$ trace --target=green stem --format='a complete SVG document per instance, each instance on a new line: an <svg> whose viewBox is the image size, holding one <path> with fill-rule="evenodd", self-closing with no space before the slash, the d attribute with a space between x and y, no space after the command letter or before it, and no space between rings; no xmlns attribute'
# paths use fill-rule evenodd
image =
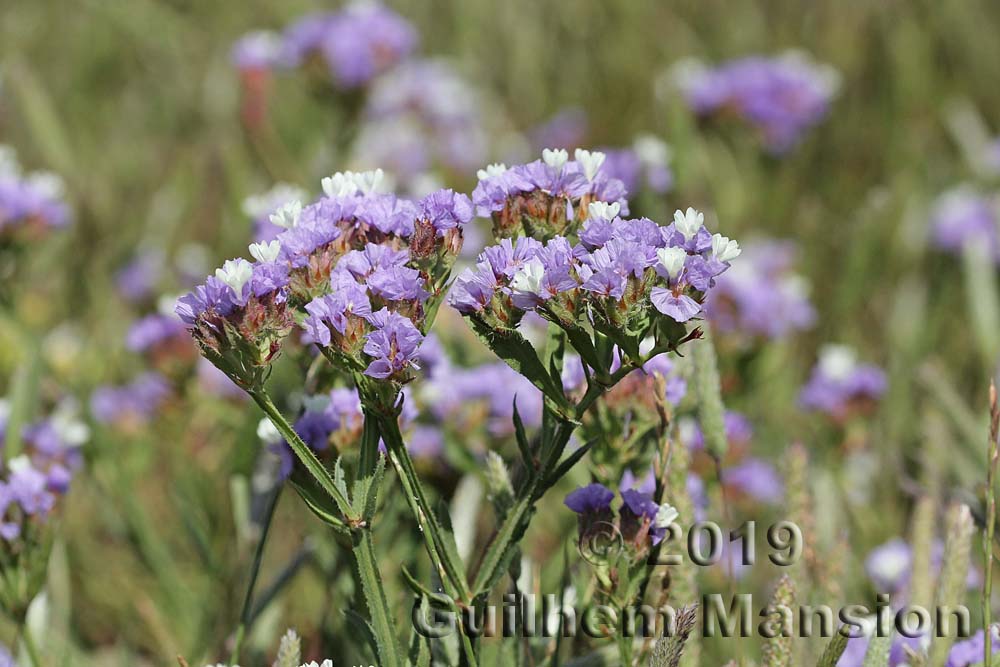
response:
<svg viewBox="0 0 1000 667"><path fill-rule="evenodd" d="M253 593L257 581L269 531L283 484L279 482L271 492L263 522L261 526L261 533L255 548L246 591L240 616L239 624L235 634L234 644L228 664L233 665L238 664L241 646L245 633L250 629Z"/></svg>
<svg viewBox="0 0 1000 667"><path fill-rule="evenodd" d="M391 459L396 469L412 512L419 524L432 562L438 567L443 582L451 589L447 592L461 602L466 603L472 601L468 585L456 560L457 555L447 542L442 528L424 492L411 458L402 440L395 416L380 416L379 421L380 430L392 455Z"/></svg>
<svg viewBox="0 0 1000 667"><path fill-rule="evenodd" d="M41 667L43 666L37 646L32 638L30 630L26 622L24 623L21 635L21 642L28 655L32 665L32 667Z"/></svg>
<svg viewBox="0 0 1000 667"><path fill-rule="evenodd" d="M405 663L398 644L393 617L382 584L382 577L377 566L377 560L370 526L365 526L355 531L352 549L358 571L359 577L371 620L372 630L376 640L379 663L380 667L403 667Z"/></svg>
<svg viewBox="0 0 1000 667"><path fill-rule="evenodd" d="M336 503L345 516L349 523L356 523L359 518L353 511L348 500L334 482L333 477L308 446L302 440L274 404L264 389L251 390L249 394L271 420L306 469L322 488Z"/></svg>

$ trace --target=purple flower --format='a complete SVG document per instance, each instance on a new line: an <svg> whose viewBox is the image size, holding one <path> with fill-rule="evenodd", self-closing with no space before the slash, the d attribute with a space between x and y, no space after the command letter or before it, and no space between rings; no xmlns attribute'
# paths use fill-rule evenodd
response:
<svg viewBox="0 0 1000 667"><path fill-rule="evenodd" d="M133 352L145 352L158 345L178 339L187 340L186 328L180 320L173 316L161 314L152 314L138 320L132 324L126 336L126 347Z"/></svg>
<svg viewBox="0 0 1000 667"><path fill-rule="evenodd" d="M107 385L97 388L92 394L90 403L91 413L99 423L142 424L148 422L166 401L172 392L169 382L161 374L149 372L141 375L131 382L121 386Z"/></svg>
<svg viewBox="0 0 1000 667"><path fill-rule="evenodd" d="M694 113L705 115L730 110L735 112L747 123L758 130L767 149L775 153L785 152L799 142L805 131L816 125L827 115L830 103L838 87L838 75L832 68L811 62L804 54L790 52L777 57L752 56L728 62L715 69L710 69L696 63L682 63L677 68L677 82Z"/></svg>
<svg viewBox="0 0 1000 667"><path fill-rule="evenodd" d="M585 112L579 108L570 108L560 111L530 132L532 145L539 151L546 148L566 149L571 150L583 144L587 133L587 118Z"/></svg>
<svg viewBox="0 0 1000 667"><path fill-rule="evenodd" d="M16 227L30 225L42 228L63 228L71 222L70 211L64 200L64 187L61 179L54 174L47 172L22 173L13 150L0 144L0 233Z"/></svg>
<svg viewBox="0 0 1000 667"><path fill-rule="evenodd" d="M874 583L879 592L894 593L901 591L908 584L911 573L912 561L912 551L909 545L902 539L896 538L872 550L866 558L864 564L865 570Z"/></svg>
<svg viewBox="0 0 1000 667"><path fill-rule="evenodd" d="M705 310L715 329L721 332L753 335L768 339L780 339L793 332L809 328L815 321L815 312L808 299L808 287L802 278L790 270L796 250L791 242L765 241L749 244L744 250L738 263L729 271L718 278L714 288L706 299Z"/></svg>
<svg viewBox="0 0 1000 667"><path fill-rule="evenodd" d="M983 630L978 630L971 638L956 642L950 650L945 667L969 667L976 664L981 664L985 653L985 634ZM991 629L993 653L1000 651L1000 626L992 625Z"/></svg>
<svg viewBox="0 0 1000 667"><path fill-rule="evenodd" d="M645 189L657 194L668 192L673 183L673 175L668 165L669 150L665 144L657 138L647 135L637 139L632 148L605 148L601 150L607 155L601 171L611 178L621 181L628 193L635 193Z"/></svg>
<svg viewBox="0 0 1000 667"><path fill-rule="evenodd" d="M579 515L596 514L609 510L615 494L602 484L593 483L587 486L581 487L573 491L566 496L564 503L568 508Z"/></svg>
<svg viewBox="0 0 1000 667"><path fill-rule="evenodd" d="M650 299L657 310L678 322L685 322L697 316L701 311L701 305L685 294L677 294L670 288L656 287L651 292Z"/></svg>
<svg viewBox="0 0 1000 667"><path fill-rule="evenodd" d="M809 380L800 392L799 401L801 406L806 409L824 412L836 418L842 418L857 404L867 404L878 400L886 389L886 378L884 372L876 366L858 363L853 349L842 345L828 345L822 350L820 358Z"/></svg>
<svg viewBox="0 0 1000 667"><path fill-rule="evenodd" d="M448 300L449 304L461 313L466 314L482 311L485 306L490 303L496 291L500 286L493 270L488 263L481 263L474 269L465 269L456 279L449 293Z"/></svg>
<svg viewBox="0 0 1000 667"><path fill-rule="evenodd" d="M386 379L404 372L416 358L418 349L424 337L408 318L384 308L368 316L368 321L376 329L368 334L363 351L374 359L363 373L371 377Z"/></svg>
<svg viewBox="0 0 1000 667"><path fill-rule="evenodd" d="M308 15L289 27L284 36L283 61L290 66L301 66L309 56L316 54L324 60L336 85L346 89L359 87L401 60L413 50L417 41L417 35L411 24L394 12L378 3L353 3L339 12Z"/></svg>
<svg viewBox="0 0 1000 667"><path fill-rule="evenodd" d="M974 245L985 247L991 259L1000 263L1000 240L995 202L967 187L960 187L949 191L938 197L931 213L931 240L940 249L953 254L961 254L966 247Z"/></svg>
<svg viewBox="0 0 1000 667"><path fill-rule="evenodd" d="M465 195L456 193L449 188L431 193L418 202L418 218L429 221L439 233L467 224L473 217L472 201Z"/></svg>
<svg viewBox="0 0 1000 667"><path fill-rule="evenodd" d="M359 200L358 208L355 214L358 219L386 234L394 234L401 237L409 237L414 231L414 221L418 214L417 206L408 200L398 198L391 194L373 194Z"/></svg>
<svg viewBox="0 0 1000 667"><path fill-rule="evenodd" d="M142 301L152 296L163 274L164 262L163 253L156 251L140 251L124 266L116 272L114 280L118 292L127 300L133 302Z"/></svg>
<svg viewBox="0 0 1000 667"><path fill-rule="evenodd" d="M413 428L407 440L407 449L415 458L436 459L442 455L444 450L444 441L440 430L436 427L424 425L418 425Z"/></svg>
<svg viewBox="0 0 1000 667"><path fill-rule="evenodd" d="M364 318L372 314L370 302L366 290L351 278L337 282L337 287L332 293L317 298L305 305L305 309L308 314L303 323L303 328L307 331L313 342L328 348L332 343L331 330L338 332L342 336L347 334L347 329L353 318Z"/></svg>
<svg viewBox="0 0 1000 667"><path fill-rule="evenodd" d="M373 294L388 301L424 301L431 295L422 287L423 281L419 271L408 267L394 266L376 269L367 279L367 285Z"/></svg>
<svg viewBox="0 0 1000 667"><path fill-rule="evenodd" d="M774 504L780 503L784 497L784 483L774 466L768 462L752 457L746 457L740 463L726 468L723 472L723 480L725 484L759 501Z"/></svg>
<svg viewBox="0 0 1000 667"><path fill-rule="evenodd" d="M194 325L200 316L210 310L222 316L230 314L236 307L233 290L226 284L214 276L210 276L203 285L199 285L190 293L179 298L175 310L183 322L189 325Z"/></svg>

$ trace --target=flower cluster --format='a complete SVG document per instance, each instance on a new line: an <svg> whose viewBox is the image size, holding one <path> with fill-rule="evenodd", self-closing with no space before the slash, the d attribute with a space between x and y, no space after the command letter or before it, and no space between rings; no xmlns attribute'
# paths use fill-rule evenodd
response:
<svg viewBox="0 0 1000 667"><path fill-rule="evenodd" d="M800 392L799 401L804 408L825 413L838 420L844 419L852 413L870 408L882 395L887 387L885 373L878 366L858 363L854 350L844 345L828 345L822 349L819 361L813 370L809 380Z"/></svg>
<svg viewBox="0 0 1000 667"><path fill-rule="evenodd" d="M607 174L603 167L607 155L576 148L573 161L565 149L545 149L541 160L508 168L502 164L493 164L478 172L479 181L472 196L478 216L492 218L495 238L510 238L522 235L544 240L573 234L590 215L589 203L606 204L613 207L614 214L628 215L627 192L623 183Z"/></svg>
<svg viewBox="0 0 1000 667"><path fill-rule="evenodd" d="M429 60L406 61L375 81L369 93L363 122L353 149L354 163L383 165L403 182L410 184L433 167L440 165L456 171L472 169L486 158L487 140L481 121L481 109L475 89L446 60Z"/></svg>
<svg viewBox="0 0 1000 667"><path fill-rule="evenodd" d="M617 512L617 532L627 544L642 552L649 543L658 544L664 537L668 528L678 517L677 510L668 504L656 504L652 494L639 489L627 488L620 492L622 503ZM575 490L566 496L563 504L578 515L580 540L584 543L607 530L616 519L611 506L616 494L602 484L593 483Z"/></svg>
<svg viewBox="0 0 1000 667"><path fill-rule="evenodd" d="M82 464L81 446L89 439L89 429L77 419L75 405L66 401L46 417L24 427L21 432L21 451L0 463L0 608L16 615L23 614L44 581L47 559L46 552L48 541L45 536L44 527L59 498L67 492L74 473ZM10 404L0 399L0 443L7 428Z"/></svg>
<svg viewBox="0 0 1000 667"><path fill-rule="evenodd" d="M301 67L315 60L324 65L337 88L348 90L360 87L410 54L417 44L417 34L412 25L399 15L381 4L370 2L355 2L339 11L313 14L300 19L286 29L282 38L280 62L285 67Z"/></svg>
<svg viewBox="0 0 1000 667"><path fill-rule="evenodd" d="M771 152L782 153L797 144L806 130L818 124L826 115L839 85L839 74L829 66L815 63L802 53L790 52L777 57L752 56L731 61L716 68L710 68L698 62L686 61L676 67L676 79L688 104L699 116L732 112L760 132L764 144Z"/></svg>
<svg viewBox="0 0 1000 667"><path fill-rule="evenodd" d="M95 421L105 424L111 424L124 430L131 430L148 422L159 410L172 394L170 383L161 374L154 372L146 372L124 385L106 385L96 388L91 396L90 409Z"/></svg>
<svg viewBox="0 0 1000 667"><path fill-rule="evenodd" d="M470 199L450 190L439 190L416 202L378 191L382 170L361 173L343 172L322 180L324 197L305 207L298 201L286 202L269 215L269 222L283 229L274 240L249 246L254 263L241 259L231 260L202 286L180 300L177 311L190 328L206 356L244 387L250 387L262 380L261 369L268 365L292 327L292 312L299 312L308 342L314 343L343 370L362 373L373 378L405 383L423 337L422 329L436 310L453 263L462 245L462 227L473 217Z"/></svg>
<svg viewBox="0 0 1000 667"><path fill-rule="evenodd" d="M718 280L705 304L705 311L715 331L745 338L780 339L811 326L815 320L815 312L808 298L808 285L803 278L792 270L795 256L794 243L779 241L763 241L744 245L740 262Z"/></svg>
<svg viewBox="0 0 1000 667"><path fill-rule="evenodd" d="M648 219L623 219L620 202L588 201L577 244L558 234L543 242L529 236L504 240L482 252L475 267L461 273L450 296L453 307L496 332L515 328L527 310L567 329L577 329L587 322L617 342L625 336L637 341L652 335L658 313L679 324L698 316L706 293L740 251L738 243L704 228L704 215L691 208L675 213L674 222L664 227ZM521 230L540 230L554 220L562 220L561 230L566 228L563 211L572 210L572 201L563 194L558 199L542 189L495 199L502 208L494 211L494 221L499 230L510 229L511 211L520 210ZM485 192L504 183L516 183L525 169L515 168L480 181L477 204L483 209ZM575 165L590 164L586 171L596 178L601 163L585 152ZM540 209L534 207L539 195L548 201L549 212L535 218ZM551 174L557 169L547 161L527 166ZM574 182L579 173L563 162L561 172ZM553 216L551 208L561 211Z"/></svg>
<svg viewBox="0 0 1000 667"><path fill-rule="evenodd" d="M935 201L931 214L931 239L935 246L948 253L960 254L969 246L979 246L984 248L989 258L996 262L1000 262L1000 236L998 228L997 201L983 195L968 187L958 187L943 194Z"/></svg>
<svg viewBox="0 0 1000 667"><path fill-rule="evenodd" d="M71 220L70 210L64 199L64 188L62 180L56 175L49 172L23 172L12 148L0 144L0 242L15 235L30 238L37 237L50 229L65 227Z"/></svg>

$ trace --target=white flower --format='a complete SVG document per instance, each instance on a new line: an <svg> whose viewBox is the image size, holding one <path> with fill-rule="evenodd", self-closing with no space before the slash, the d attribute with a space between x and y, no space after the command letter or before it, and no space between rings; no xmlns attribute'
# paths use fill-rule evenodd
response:
<svg viewBox="0 0 1000 667"><path fill-rule="evenodd" d="M338 172L329 177L326 177L321 180L321 186L324 193L330 198L345 196L349 196L357 193L358 187L352 171Z"/></svg>
<svg viewBox="0 0 1000 667"><path fill-rule="evenodd" d="M298 223L302 208L301 201L295 200L286 203L277 208L274 212L269 215L269 219L272 224L287 229L293 229Z"/></svg>
<svg viewBox="0 0 1000 667"><path fill-rule="evenodd" d="M10 401L5 398L0 398L0 424L4 424L9 418L10 413L11 409Z"/></svg>
<svg viewBox="0 0 1000 667"><path fill-rule="evenodd" d="M579 163L584 174L588 181L592 181L605 160L605 154L598 151L589 151L581 149L575 149L575 160Z"/></svg>
<svg viewBox="0 0 1000 667"><path fill-rule="evenodd" d="M671 279L676 279L684 267L685 262L687 258L687 253L683 248L675 247L670 247L666 248L661 248L657 250L657 256L660 263L667 272Z"/></svg>
<svg viewBox="0 0 1000 667"><path fill-rule="evenodd" d="M500 175L506 172L507 168L504 163L494 163L489 165L484 169L477 170L477 178L481 181Z"/></svg>
<svg viewBox="0 0 1000 667"><path fill-rule="evenodd" d="M537 258L532 258L517 270L510 284L512 290L519 292L540 295L542 294L542 283L544 276L545 269L541 261Z"/></svg>
<svg viewBox="0 0 1000 667"><path fill-rule="evenodd" d="M256 431L258 437L264 444L276 444L282 441L282 436L269 418L265 417L259 421Z"/></svg>
<svg viewBox="0 0 1000 667"><path fill-rule="evenodd" d="M358 190L363 194L370 194L376 191L384 176L383 170L379 168L371 171L359 172L353 174L353 180Z"/></svg>
<svg viewBox="0 0 1000 667"><path fill-rule="evenodd" d="M7 464L10 471L17 472L32 467L31 462L27 455L22 454L9 460Z"/></svg>
<svg viewBox="0 0 1000 667"><path fill-rule="evenodd" d="M50 422L53 428L62 441L69 446L76 447L83 445L90 438L90 430L87 424L79 419L77 403L73 400L67 399L60 403L50 416Z"/></svg>
<svg viewBox="0 0 1000 667"><path fill-rule="evenodd" d="M717 233L712 236L712 251L714 256L721 262L727 262L738 257L741 253L741 249L736 241Z"/></svg>
<svg viewBox="0 0 1000 667"><path fill-rule="evenodd" d="M273 212L285 203L296 200L303 201L308 198L308 193L301 188L285 183L277 183L268 192L248 197L241 203L244 214L253 219L261 218Z"/></svg>
<svg viewBox="0 0 1000 667"><path fill-rule="evenodd" d="M252 266L249 262L241 258L231 260L227 260L221 269L216 269L215 276L220 280L229 286L233 290L237 297L241 297L243 288L247 282L251 279L253 271Z"/></svg>
<svg viewBox="0 0 1000 667"><path fill-rule="evenodd" d="M12 178L16 177L20 174L21 168L17 158L15 150L9 146L0 144L0 176L7 176Z"/></svg>
<svg viewBox="0 0 1000 667"><path fill-rule="evenodd" d="M819 367L822 373L829 378L836 380L844 379L852 373L857 364L856 354L852 347L841 344L828 344L821 349L820 354Z"/></svg>
<svg viewBox="0 0 1000 667"><path fill-rule="evenodd" d="M564 149L543 149L542 153L543 161L549 166L556 169L561 169L568 160L568 152Z"/></svg>
<svg viewBox="0 0 1000 667"><path fill-rule="evenodd" d="M674 216L674 223L675 227L684 237L686 241L690 241L704 225L704 214L689 206L685 212L676 209Z"/></svg>
<svg viewBox="0 0 1000 667"><path fill-rule="evenodd" d="M306 396L302 399L303 406L306 412L321 413L328 407L331 401L331 398L329 394L316 394L318 395Z"/></svg>
<svg viewBox="0 0 1000 667"><path fill-rule="evenodd" d="M309 662L302 665L299 667L333 667L333 663L331 659L326 659L320 664L314 661Z"/></svg>
<svg viewBox="0 0 1000 667"><path fill-rule="evenodd" d="M619 215L621 205L617 202L609 203L601 201L595 201L588 204L589 217L595 219L612 220Z"/></svg>
<svg viewBox="0 0 1000 667"><path fill-rule="evenodd" d="M62 197L65 192L65 187L64 182L60 176L52 172L44 171L39 171L31 174L26 178L29 187L40 195L50 199L56 199Z"/></svg>
<svg viewBox="0 0 1000 667"><path fill-rule="evenodd" d="M641 162L648 165L664 166L668 164L671 154L669 146L663 141L657 137L649 134L643 134L635 138L633 145L633 149Z"/></svg>
<svg viewBox="0 0 1000 667"><path fill-rule="evenodd" d="M268 243L254 243L249 246L249 252L258 262L265 263L274 262L278 257L280 250L280 242L277 240L273 240Z"/></svg>
<svg viewBox="0 0 1000 667"><path fill-rule="evenodd" d="M669 504L665 503L660 505L654 520L654 526L659 529L663 529L669 527L679 516L678 510Z"/></svg>

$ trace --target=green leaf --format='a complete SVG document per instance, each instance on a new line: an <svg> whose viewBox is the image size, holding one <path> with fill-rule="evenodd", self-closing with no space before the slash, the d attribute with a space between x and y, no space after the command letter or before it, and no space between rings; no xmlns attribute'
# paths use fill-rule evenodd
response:
<svg viewBox="0 0 1000 667"><path fill-rule="evenodd" d="M540 360L534 348L519 332L512 330L502 332L493 330L483 323L470 317L472 328L481 341L513 369L530 381L564 414L568 414L569 407L560 382L556 382Z"/></svg>
<svg viewBox="0 0 1000 667"><path fill-rule="evenodd" d="M574 451L561 462L558 465L546 481L547 487L550 487L556 483L578 462L589 452L595 442L591 441L583 445Z"/></svg>
<svg viewBox="0 0 1000 667"><path fill-rule="evenodd" d="M817 663L817 667L836 667L840 658L846 649L849 638L845 635L838 631L831 639Z"/></svg>
<svg viewBox="0 0 1000 667"><path fill-rule="evenodd" d="M892 643L892 638L891 634L881 637L873 635L870 639L863 663L863 667L888 667L889 663L889 655Z"/></svg>
<svg viewBox="0 0 1000 667"><path fill-rule="evenodd" d="M728 440L726 436L724 418L724 407L721 395L720 383L714 346L707 324L703 340L692 343L695 371L694 375L699 419L707 450L716 460L722 460L728 449Z"/></svg>
<svg viewBox="0 0 1000 667"><path fill-rule="evenodd" d="M517 407L516 395L513 402L513 423L515 428L516 440L524 463L528 471L534 472L536 466L529 442L527 438L525 428Z"/></svg>

